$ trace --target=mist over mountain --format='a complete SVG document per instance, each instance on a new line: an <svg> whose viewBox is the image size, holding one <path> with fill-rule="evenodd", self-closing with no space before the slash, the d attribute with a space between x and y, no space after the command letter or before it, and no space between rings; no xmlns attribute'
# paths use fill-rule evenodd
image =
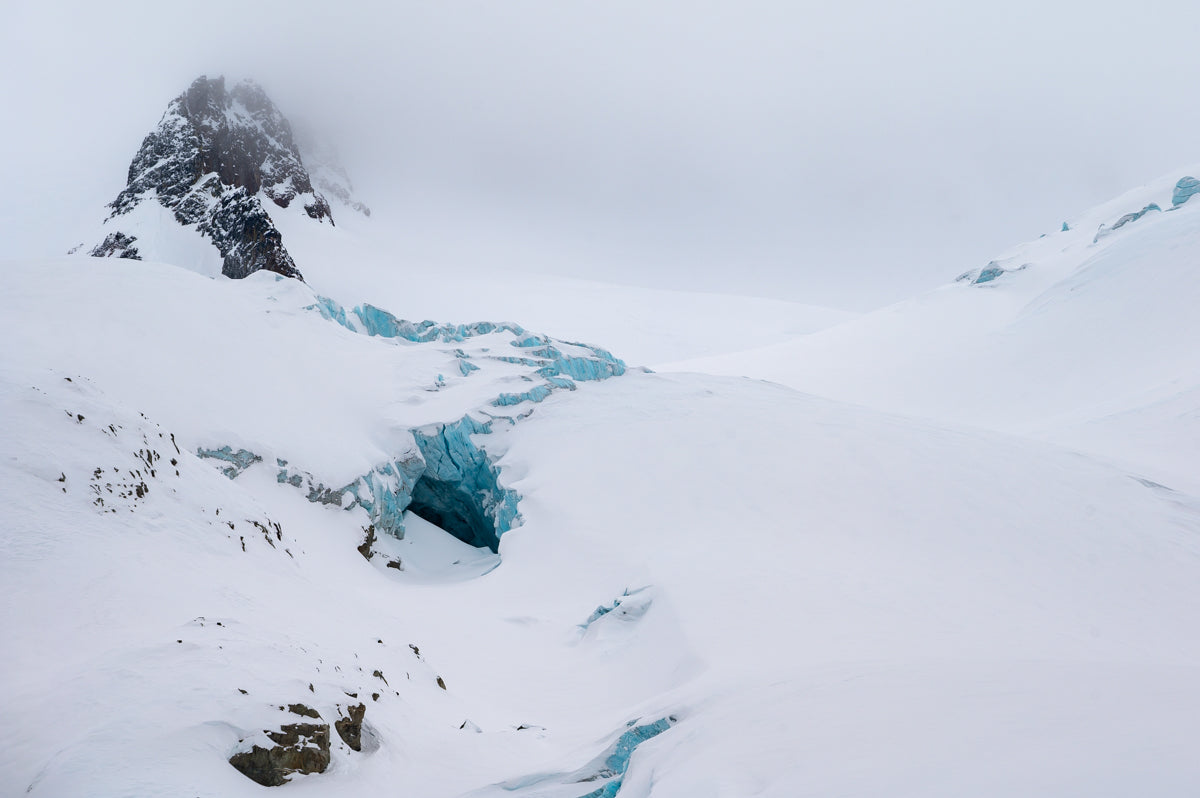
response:
<svg viewBox="0 0 1200 798"><path fill-rule="evenodd" d="M17 7L0 37L6 74L30 76L0 86L0 99L27 120L5 134L21 157L0 165L4 186L0 217L20 255L52 255L80 243L70 228L112 200L136 146L172 99L199 74L255 78L295 124L310 117L331 128L361 200L395 229L395 245L461 269L500 261L528 272L628 284L758 296L864 311L931 289L1011 245L1053 230L1048 220L1082 211L1195 158L1192 133L1200 114L1189 102L1191 33L1200 23L1193 5L1169 0L1132 15L1116 1L966 5L929 0L903 6L876 1L804 10L776 0L756 0L733 11L720 3L619 2L585 8L530 1L511 6L342 3L337 11L309 3L212 1L205 18L236 21L209 35L180 35L195 23L190 12L137 0L110 7L67 1ZM54 208L53 223L29 208ZM133 33L137 47L112 48Z"/></svg>

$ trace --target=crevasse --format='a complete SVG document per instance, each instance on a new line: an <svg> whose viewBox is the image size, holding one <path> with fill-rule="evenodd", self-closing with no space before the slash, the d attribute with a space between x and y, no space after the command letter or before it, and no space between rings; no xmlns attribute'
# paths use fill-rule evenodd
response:
<svg viewBox="0 0 1200 798"><path fill-rule="evenodd" d="M520 523L519 494L501 483L499 467L474 437L491 433L495 417L483 421L469 413L458 420L412 429L414 449L376 466L345 485L327 484L309 472L277 459L277 482L304 490L309 501L348 509L363 507L376 531L403 538L405 513L411 511L471 545L498 551L500 537ZM494 408L542 402L557 390L576 391L576 381L597 381L624 374L627 366L605 349L529 333L514 323L479 322L455 325L405 321L374 305L362 304L349 311L329 298L318 296L309 309L355 333L416 343L460 343L474 337L501 332L513 336L509 344L522 352L519 356L492 354L495 342L475 350L476 362L462 347L451 350L463 378L483 369L489 361L525 366L529 372L520 378L533 383L527 390L499 393L489 404ZM232 479L263 458L252 452L224 447L202 450L199 455L224 462L223 472ZM529 411L505 420L514 423L529 416ZM439 373L436 387L446 387L446 377Z"/></svg>

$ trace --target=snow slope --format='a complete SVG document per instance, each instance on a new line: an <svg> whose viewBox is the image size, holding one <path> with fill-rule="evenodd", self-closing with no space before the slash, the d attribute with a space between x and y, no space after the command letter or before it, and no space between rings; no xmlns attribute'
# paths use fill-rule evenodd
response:
<svg viewBox="0 0 1200 798"><path fill-rule="evenodd" d="M330 769L275 789L291 794L591 796L1064 795L1191 794L1200 784L1194 744L1200 732L1200 501L1131 471L1036 440L895 416L740 378L633 371L499 407L494 397L537 384L534 367L494 357L526 348L511 331L423 343L356 333L321 314L314 286L258 274L241 281L211 280L169 265L66 258L3 264L0 279L11 310L1 319L0 397L3 426L0 636L0 793L51 796L262 796L226 759L296 717L280 707L305 702L330 722L359 700L368 707L361 753L334 739ZM357 552L369 514L315 502L276 475L275 456L332 480L351 477L412 445L412 427L484 413L511 419L472 439L498 460L500 485L517 493L523 523L502 535L497 558L410 517L405 539L383 538L370 562ZM232 480L194 452L222 444L263 455ZM481 368L461 374L457 348Z"/></svg>
<svg viewBox="0 0 1200 798"><path fill-rule="evenodd" d="M602 345L633 365L646 366L688 358L738 351L749 341L773 340L813 332L854 318L857 314L842 310L773 299L621 285L538 273L535 264L498 264L466 260L452 250L433 252L415 247L405 229L421 221L398 217L386 206L369 218L341 213L333 230L290 213L271 211L289 249L304 269L306 280L320 292L348 305L372 301L408 318L513 319L535 330L560 337Z"/></svg>
<svg viewBox="0 0 1200 798"><path fill-rule="evenodd" d="M498 269L409 248L405 230L408 220L391 215L386 207L369 218L339 207L333 226L312 221L298 204L284 209L268 203L263 206L308 282L316 291L349 307L367 301L411 319L512 319L549 335L601 344L634 365L649 365L737 351L751 341L776 340L817 331L856 317L852 312L781 300L622 285L544 274L529 265ZM120 218L121 226L153 260L181 266L210 278L222 274L221 253L192 225L180 225L169 210L154 202L143 202ZM102 240L111 227L94 221L89 213L89 223L79 225L79 241Z"/></svg>
<svg viewBox="0 0 1200 798"><path fill-rule="evenodd" d="M1005 271L993 280L978 282L980 270L966 274L967 279L809 336L725 355L686 360L663 368L743 375L774 381L797 389L895 412L1029 435L1096 452L1155 473L1162 482L1198 490L1195 453L1200 450L1200 417L1195 408L1200 390L1200 317L1195 312L1200 296L1194 276L1194 254L1200 247L1200 202L1172 203L1180 175L1200 174L1198 166L1151 183L1066 222L1066 228L1014 249L990 264ZM1124 215L1135 216L1149 206L1151 210L1118 226Z"/></svg>

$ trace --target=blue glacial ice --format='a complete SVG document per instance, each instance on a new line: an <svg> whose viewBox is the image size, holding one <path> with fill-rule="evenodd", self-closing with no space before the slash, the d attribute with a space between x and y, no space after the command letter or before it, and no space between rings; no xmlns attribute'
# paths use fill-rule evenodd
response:
<svg viewBox="0 0 1200 798"><path fill-rule="evenodd" d="M411 431L418 450L379 465L346 485L329 486L308 473L279 462L276 481L305 490L309 501L347 509L363 508L378 531L403 538L405 512L412 512L439 526L468 544L497 551L500 536L519 524L519 494L500 483L500 471L486 451L474 442L473 435L490 433L492 421L481 422L468 415L458 421Z"/></svg>
<svg viewBox="0 0 1200 798"><path fill-rule="evenodd" d="M993 262L980 271L974 282L976 284L986 283L994 280L1006 271Z"/></svg>
<svg viewBox="0 0 1200 798"><path fill-rule="evenodd" d="M1137 221L1150 212L1161 212L1160 206L1155 203L1150 203L1139 211L1125 214L1118 219L1111 227L1101 224L1093 240L1093 244L1097 242L1103 237L1112 233L1128 224Z"/></svg>
<svg viewBox="0 0 1200 798"><path fill-rule="evenodd" d="M324 317L360 334L419 343L441 342L450 343L464 342L474 337L505 331L513 336L510 346L523 350L520 356L487 355L487 359L528 367L543 379L545 387L524 392L502 393L490 404L500 407L527 402L541 402L557 389L576 390L575 381L596 381L625 374L626 364L605 349L575 342L557 341L547 336L529 333L519 325L509 323L479 322L468 324L438 324L432 321L413 322L400 319L387 311L366 303L347 310L331 299L320 297L311 307ZM463 349L456 349L453 354L458 360L458 370L463 377L481 369Z"/></svg>
<svg viewBox="0 0 1200 798"><path fill-rule="evenodd" d="M622 734L604 759L604 767L592 778L610 778L609 782L599 789L585 794L578 798L614 798L618 795L622 785L623 777L629 768L630 760L635 750L643 743L668 730L674 722L674 717L666 717L647 725L636 726L631 722L632 728Z"/></svg>
<svg viewBox="0 0 1200 798"><path fill-rule="evenodd" d="M213 459L226 463L221 472L230 479L234 479L253 464L263 460L259 455L244 449L233 450L231 446L226 445L215 449L198 448L197 455L203 459Z"/></svg>
<svg viewBox="0 0 1200 798"><path fill-rule="evenodd" d="M1200 192L1200 181L1194 177L1190 176L1185 176L1178 181L1173 191L1172 201L1173 207L1177 207L1187 202L1190 197Z"/></svg>
<svg viewBox="0 0 1200 798"><path fill-rule="evenodd" d="M531 789L530 796L544 794L546 785L555 784L554 795L565 794L570 785L595 784L600 785L575 798L616 798L620 792L633 755L640 745L667 731L679 721L672 715L638 726L638 720L630 721L614 743L588 764L572 772L545 772L532 774L498 784L505 791L523 793Z"/></svg>
<svg viewBox="0 0 1200 798"><path fill-rule="evenodd" d="M609 605L600 605L593 612L579 627L584 630L588 629L592 624L616 611L624 620L635 620L643 616L649 609L652 603L652 597L648 592L649 586L631 590L627 589Z"/></svg>
<svg viewBox="0 0 1200 798"><path fill-rule="evenodd" d="M519 523L518 509L519 495L500 484L500 471L486 451L474 443L471 436L490 433L492 421L481 422L468 415L456 422L416 430L412 433L426 465L411 494L409 508L413 512L472 545L497 551L500 537Z"/></svg>
<svg viewBox="0 0 1200 798"><path fill-rule="evenodd" d="M403 515L410 502L414 487L423 469L419 458L411 457L380 465L361 477L346 490L360 506L365 509L377 530L398 537L404 537Z"/></svg>
<svg viewBox="0 0 1200 798"><path fill-rule="evenodd" d="M418 452L378 466L346 486L327 486L308 473L279 463L278 481L306 490L310 501L367 510L377 530L403 537L403 512L411 511L472 545L497 550L500 537L520 522L517 493L500 485L500 471L486 451L472 441L473 436L490 434L492 421L478 421L469 414L456 421L411 430ZM500 355L493 352L494 342L469 354L461 348L451 350L462 378L498 362L523 366L528 371L517 378L532 384L525 390L498 393L488 404L498 408L545 401L555 390L577 391L576 381L598 381L626 373L626 364L605 349L531 333L513 323L438 324L432 321L410 322L366 302L348 311L330 298L320 297L308 308L351 331L363 335L421 343L462 343L478 336L504 332L513 337L508 343L521 354ZM450 386L443 373L434 382L436 390ZM528 417L531 410L507 419L511 424ZM513 379L509 369L504 379Z"/></svg>
<svg viewBox="0 0 1200 798"><path fill-rule="evenodd" d="M956 278L956 282L966 282L973 285L987 284L1008 273L1019 271L1029 268L1031 264L1026 263L1014 268L1009 269L1001 266L995 261L991 261L982 269L965 272Z"/></svg>
<svg viewBox="0 0 1200 798"><path fill-rule="evenodd" d="M473 337L499 331L505 331L522 336L526 331L518 325L507 323L479 322L468 324L438 324L430 320L416 322L400 319L382 308L366 303L348 310L330 298L318 296L316 303L308 308L317 311L324 317L354 332L371 336L401 339L417 343L440 342L461 342Z"/></svg>
<svg viewBox="0 0 1200 798"><path fill-rule="evenodd" d="M278 461L277 483L288 484L306 491L306 497L311 502L340 507L346 511L360 506L367 512L370 522L380 531L402 539L404 533L403 514L409 503L414 486L424 470L424 462L417 453L413 452L399 458L383 463L343 486L327 486L310 473L286 466L288 461Z"/></svg>
<svg viewBox="0 0 1200 798"><path fill-rule="evenodd" d="M530 389L530 390L518 393L501 393L492 403L493 406L500 407L512 406L527 401L538 403L542 401L552 393L552 387L548 385L543 384Z"/></svg>

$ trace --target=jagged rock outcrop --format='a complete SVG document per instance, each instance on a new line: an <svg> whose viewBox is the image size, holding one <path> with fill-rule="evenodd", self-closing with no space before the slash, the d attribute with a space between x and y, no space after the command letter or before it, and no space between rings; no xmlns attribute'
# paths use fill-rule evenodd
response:
<svg viewBox="0 0 1200 798"><path fill-rule="evenodd" d="M156 128L146 137L129 168L127 185L110 205L113 211L106 223L118 228L142 202L156 201L169 210L181 225L192 226L211 241L221 254L223 275L240 279L261 269L303 280L264 204L265 200L283 209L298 201L310 219L333 222L329 201L315 189L294 140L290 124L259 86L247 80L227 89L223 78L200 77L170 105ZM91 251L93 255L137 258L146 255L130 245L137 239L126 230L117 230Z"/></svg>
<svg viewBox="0 0 1200 798"><path fill-rule="evenodd" d="M119 232L115 232L107 236L103 242L92 249L90 254L94 257L114 257L141 260L138 250L134 245L136 237Z"/></svg>
<svg viewBox="0 0 1200 798"><path fill-rule="evenodd" d="M279 786L285 784L293 773L311 774L324 772L330 763L330 742L329 725L321 723L284 724L279 731L268 731L264 734L275 744L270 747L253 745L249 751L237 752L228 760L232 766L254 781L265 786Z"/></svg>
<svg viewBox="0 0 1200 798"><path fill-rule="evenodd" d="M347 708L347 715L334 722L334 726L341 739L354 751L362 751L362 726L366 708L365 704L361 703Z"/></svg>

